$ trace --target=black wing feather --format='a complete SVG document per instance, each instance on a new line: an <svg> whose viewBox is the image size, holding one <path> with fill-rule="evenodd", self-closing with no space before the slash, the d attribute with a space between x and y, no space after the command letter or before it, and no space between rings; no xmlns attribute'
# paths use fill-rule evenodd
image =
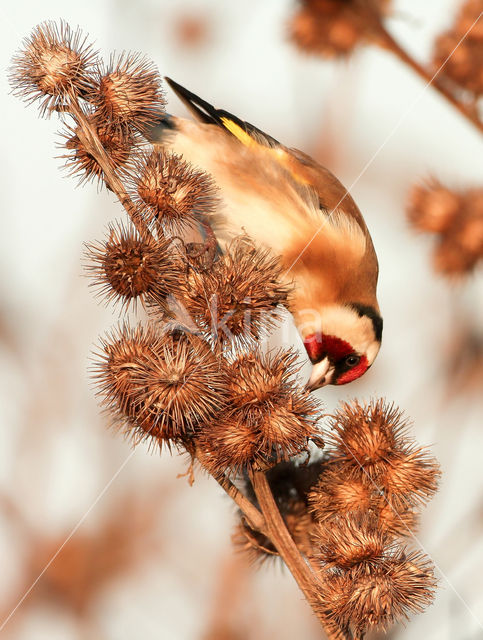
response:
<svg viewBox="0 0 483 640"><path fill-rule="evenodd" d="M166 81L176 94L195 116L199 120L207 124L212 124L221 127L226 131L233 135L225 125L223 119L228 119L237 125L251 137L259 143L271 147L276 147L281 146L279 142L253 125L241 119L225 110L217 109L207 102L198 96L171 79L165 76Z"/></svg>

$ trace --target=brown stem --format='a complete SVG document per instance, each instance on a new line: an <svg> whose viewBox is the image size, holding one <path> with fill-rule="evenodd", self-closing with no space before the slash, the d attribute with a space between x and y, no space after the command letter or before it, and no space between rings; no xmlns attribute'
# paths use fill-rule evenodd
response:
<svg viewBox="0 0 483 640"><path fill-rule="evenodd" d="M444 67L440 67L433 75L409 55L405 49L398 43L394 39L381 22L379 26L380 34L380 38L378 38L378 44L390 51L422 78L425 82L437 91L470 122L481 132L483 132L483 123L474 111L468 108L460 101L439 81L438 76Z"/></svg>
<svg viewBox="0 0 483 640"><path fill-rule="evenodd" d="M244 515L250 527L263 533L266 534L266 527L265 520L259 509L238 489L224 473L215 473L207 467L203 459L203 451L196 444L191 452L192 460L192 464L196 459L202 467L213 477L224 490L234 501Z"/></svg>
<svg viewBox="0 0 483 640"><path fill-rule="evenodd" d="M252 485L266 523L267 533L271 540L294 577L301 590L317 616L329 640L349 640L340 628L332 622L327 620L324 615L316 611L313 606L314 598L317 588L317 579L301 555L288 530L277 506L264 472L251 470L250 475Z"/></svg>
<svg viewBox="0 0 483 640"><path fill-rule="evenodd" d="M79 130L76 133L81 143L95 159L103 171L105 182L109 189L114 192L127 212L139 233L145 235L151 235L149 230L145 222L140 216L138 210L126 191L124 186L116 171L110 158L85 114L82 110L76 99L72 99L69 110L75 118L79 126Z"/></svg>
<svg viewBox="0 0 483 640"><path fill-rule="evenodd" d="M250 527L266 535L268 534L268 529L262 514L249 500L225 475L219 478L215 478L220 485L235 502L242 512L247 520Z"/></svg>

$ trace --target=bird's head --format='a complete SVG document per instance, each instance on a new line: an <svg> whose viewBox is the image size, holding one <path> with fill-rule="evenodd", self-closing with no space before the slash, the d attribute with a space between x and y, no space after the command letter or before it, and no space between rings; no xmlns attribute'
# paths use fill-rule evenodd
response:
<svg viewBox="0 0 483 640"><path fill-rule="evenodd" d="M372 307L354 303L345 305L331 305L323 309L320 315L320 328L312 326L304 331L304 344L313 366L310 378L307 384L308 390L314 390L329 384L339 385L351 382L364 374L374 361L380 348L382 333L382 319L377 310Z"/></svg>

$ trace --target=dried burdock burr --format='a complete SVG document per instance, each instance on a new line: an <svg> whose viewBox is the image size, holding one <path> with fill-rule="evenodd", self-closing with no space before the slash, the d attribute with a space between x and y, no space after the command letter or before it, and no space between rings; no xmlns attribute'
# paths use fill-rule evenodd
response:
<svg viewBox="0 0 483 640"><path fill-rule="evenodd" d="M154 150L137 154L129 180L132 199L146 210L151 220L160 228L173 233L181 233L188 227L192 227L215 212L218 205L217 190L211 177L183 160L181 156L161 150Z"/></svg>
<svg viewBox="0 0 483 640"><path fill-rule="evenodd" d="M316 520L321 521L340 515L344 515L358 510L367 511L372 507L374 493L373 489L359 473L355 473L339 463L334 463L329 459L316 485L309 494L309 504Z"/></svg>
<svg viewBox="0 0 483 640"><path fill-rule="evenodd" d="M345 405L333 415L332 430L326 439L333 448L332 459L344 466L354 469L355 474L360 469L370 482L375 483L376 487L395 500L411 503L428 500L435 493L440 473L436 460L424 449L416 446L408 439L408 423L399 409L380 400L363 405L356 401Z"/></svg>
<svg viewBox="0 0 483 640"><path fill-rule="evenodd" d="M361 637L368 631L374 629L386 630L390 625L408 618L411 613L420 612L432 602L436 582L431 564L423 554L400 549L390 553L378 563L361 563L346 571L327 571L322 574L322 581L317 599L320 612L344 628L351 628L357 637Z"/></svg>
<svg viewBox="0 0 483 640"><path fill-rule="evenodd" d="M416 446L409 437L407 423L399 410L379 400L363 406L356 401L344 405L330 420L331 430L324 435L328 446L326 467L309 495L310 508L316 521L324 524L340 516L345 517L360 516L366 514L376 519L381 530L393 536L408 536L416 529L418 522L418 510L436 492L440 473L439 468L434 458L423 448Z"/></svg>
<svg viewBox="0 0 483 640"><path fill-rule="evenodd" d="M289 36L301 51L327 58L342 58L351 55L358 46L366 44L374 44L392 53L438 93L482 133L483 123L475 102L481 94L483 87L483 43L480 15L482 9L481 0L468 0L464 5L453 27L437 39L434 49L432 68L427 68L417 61L391 34L386 27L385 18L390 12L392 4L389 0L299 0L298 8L289 25Z"/></svg>
<svg viewBox="0 0 483 640"><path fill-rule="evenodd" d="M424 185L415 185L410 192L407 210L408 220L417 230L436 234L436 242L433 255L434 270L448 277L460 277L470 274L483 257L483 188L453 189L446 187L432 178Z"/></svg>
<svg viewBox="0 0 483 640"><path fill-rule="evenodd" d="M46 22L37 26L29 37L24 40L24 47L14 56L10 72L10 80L14 94L24 99L29 103L39 100L42 114L57 108L62 109L68 99L74 96L83 97L93 84L92 74L97 60L97 54L78 28L75 32L67 23L61 21L60 23Z"/></svg>
<svg viewBox="0 0 483 640"><path fill-rule="evenodd" d="M380 34L380 24L382 19L387 11L389 4L388 0L376 0L370 3L362 2L358 0L301 0L299 10L293 18L290 27L290 36L300 49L309 53L313 53L327 57L340 57L350 55L357 45L377 40Z"/></svg>
<svg viewBox="0 0 483 640"><path fill-rule="evenodd" d="M351 629L359 638L373 628L386 629L389 625L408 616L410 612L420 611L432 601L435 582L431 562L421 553L409 551L399 543L392 531L383 528L377 514L359 509L317 523L312 531L312 563L318 563L320 588L316 598L322 613L347 630Z"/></svg>
<svg viewBox="0 0 483 640"><path fill-rule="evenodd" d="M193 269L189 272L186 294L183 299L184 305L200 329L221 344L238 344L253 345L281 320L282 305L288 306L291 286L283 281L283 269L280 259L264 248L258 247L246 236L240 236L233 240L209 271Z"/></svg>
<svg viewBox="0 0 483 640"><path fill-rule="evenodd" d="M153 327L140 326L133 328L125 325L101 341L101 347L94 370L98 390L107 409L117 417L136 438L150 437L161 442L170 439L176 441L183 437L190 437L203 424L210 421L224 408L226 396L226 379L217 360L205 342L196 336L177 333L166 333L162 335Z"/></svg>
<svg viewBox="0 0 483 640"><path fill-rule="evenodd" d="M392 496L381 493L377 496L374 496L371 511L377 518L381 529L392 536L400 538L411 538L419 527L419 513L420 505L416 504L415 505L399 500L394 503Z"/></svg>
<svg viewBox="0 0 483 640"><path fill-rule="evenodd" d="M339 463L332 462L329 456L326 466L317 483L312 489L308 496L309 507L315 521L323 524L340 516L349 518L355 515L360 516L366 514L376 519L381 530L393 536L404 537L410 536L417 528L418 522L417 509L419 505L416 497L410 496L411 500L402 500L399 495L385 493L381 487L366 476L362 468L358 470Z"/></svg>
<svg viewBox="0 0 483 640"><path fill-rule="evenodd" d="M481 14L483 7L481 0L467 0L462 6L452 27L438 37L434 45L433 60L433 68L439 70L440 79L447 82L456 90L465 90L473 94L477 97L483 93L483 28L481 24Z"/></svg>
<svg viewBox="0 0 483 640"><path fill-rule="evenodd" d="M140 131L145 132L155 125L164 107L164 99L161 88L161 81L158 70L153 63L140 54L124 53L118 56L112 55L108 64L99 66L96 76L96 82L88 96L88 100L93 106L100 119L117 124L129 125Z"/></svg>
<svg viewBox="0 0 483 640"><path fill-rule="evenodd" d="M445 378L449 387L448 391L449 395L455 395L470 396L475 393L479 394L483 385L483 328L474 320L471 310L467 310L467 317L463 316L457 331L452 332L448 337L448 342L445 348L443 364Z"/></svg>
<svg viewBox="0 0 483 640"><path fill-rule="evenodd" d="M266 469L307 449L310 438L319 439L317 424L320 414L320 404L292 378L296 372L296 355L288 350L265 354L252 352L237 358L225 368L229 383L228 406L216 422L203 427L200 436L200 445L205 451L209 468L221 473L231 469L242 470L251 467Z"/></svg>
<svg viewBox="0 0 483 640"><path fill-rule="evenodd" d="M444 186L438 180L432 179L425 185L414 185L409 193L407 209L407 214L409 222L417 229L424 232L442 233L448 230L452 225L462 205L462 199L460 195Z"/></svg>
<svg viewBox="0 0 483 640"><path fill-rule="evenodd" d="M383 489L384 493L390 500L393 505L416 505L420 503L426 503L436 492L440 475L440 471L435 459L423 448L413 445L406 445L397 448L393 455L389 456L383 471L377 478L378 486Z"/></svg>
<svg viewBox="0 0 483 640"><path fill-rule="evenodd" d="M334 568L349 569L363 563L375 564L380 563L389 545L391 539L387 532L382 529L376 517L366 512L359 511L347 514L343 516L337 516L326 521L317 523L312 529L312 557L320 562L327 568Z"/></svg>
<svg viewBox="0 0 483 640"><path fill-rule="evenodd" d="M120 302L123 308L140 301L143 305L147 303L165 309L168 296L176 294L183 279L185 271L180 259L176 255L170 240L159 236L155 238L151 235L139 233L133 226L118 223L109 226L108 237L102 242L94 242L86 245L87 270L93 278L93 285L107 301Z"/></svg>
<svg viewBox="0 0 483 640"><path fill-rule="evenodd" d="M454 238L447 236L439 239L434 248L432 259L433 268L438 273L450 279L455 280L461 279L471 273L475 267L477 260L475 256L465 250Z"/></svg>
<svg viewBox="0 0 483 640"><path fill-rule="evenodd" d="M379 400L368 405L361 405L356 401L352 403L343 403L341 407L332 417L331 432L329 437L334 450L334 457L345 464L353 466L361 466L369 473L370 477L376 477L379 471L383 469L387 459L392 453L397 445L402 442L402 435L407 429L407 424L399 410L391 405L386 405L383 401Z"/></svg>
<svg viewBox="0 0 483 640"><path fill-rule="evenodd" d="M95 132L99 141L109 158L113 168L118 171L126 168L133 150L138 141L132 131L126 127L108 123L97 115L92 114L87 116L89 124ZM94 154L91 147L86 145L79 136L79 126L67 126L62 135L65 141L63 145L69 152L62 156L65 160L65 167L71 175L80 177L81 182L97 179L99 183L104 180L104 169Z"/></svg>
<svg viewBox="0 0 483 640"><path fill-rule="evenodd" d="M475 258L475 260L481 260L483 257L483 189L472 189L467 191L467 216L463 224L456 235L457 242L462 248L466 252Z"/></svg>

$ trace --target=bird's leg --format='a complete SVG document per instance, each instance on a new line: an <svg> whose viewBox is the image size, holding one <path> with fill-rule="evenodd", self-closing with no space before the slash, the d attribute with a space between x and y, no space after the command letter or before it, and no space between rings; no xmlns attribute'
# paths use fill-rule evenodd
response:
<svg viewBox="0 0 483 640"><path fill-rule="evenodd" d="M207 258L213 263L217 251L218 243L215 235L211 226L205 218L201 222L201 226L205 234L205 245L207 254Z"/></svg>
<svg viewBox="0 0 483 640"><path fill-rule="evenodd" d="M210 225L206 220L201 220L200 225L204 233L204 241L200 242L184 243L187 259L201 259L200 261L199 268L206 270L210 268L215 260L218 245L216 237Z"/></svg>

